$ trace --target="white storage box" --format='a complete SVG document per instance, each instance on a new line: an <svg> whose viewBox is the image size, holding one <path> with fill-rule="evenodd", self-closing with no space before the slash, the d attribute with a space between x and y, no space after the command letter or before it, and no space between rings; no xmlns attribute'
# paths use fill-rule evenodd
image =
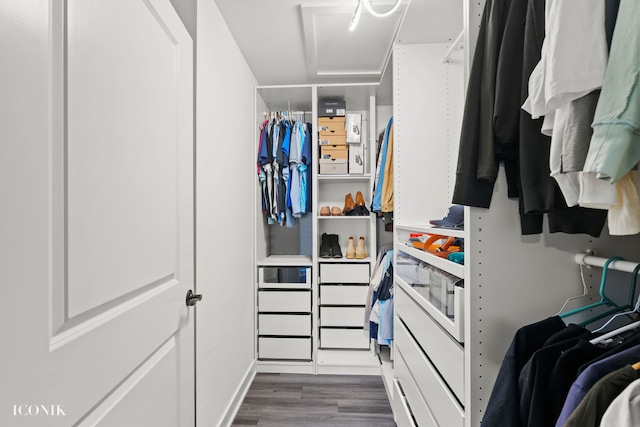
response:
<svg viewBox="0 0 640 427"><path fill-rule="evenodd" d="M348 168L350 174L364 174L364 164L365 160L364 151L364 144L350 144L349 147L349 163Z"/></svg>
<svg viewBox="0 0 640 427"><path fill-rule="evenodd" d="M357 144L361 142L362 128L362 115L358 113L347 113L346 118L346 123L345 127L346 131L346 139L347 143L353 143Z"/></svg>
<svg viewBox="0 0 640 427"><path fill-rule="evenodd" d="M348 164L347 159L319 159L319 173L324 175L343 174L348 174Z"/></svg>

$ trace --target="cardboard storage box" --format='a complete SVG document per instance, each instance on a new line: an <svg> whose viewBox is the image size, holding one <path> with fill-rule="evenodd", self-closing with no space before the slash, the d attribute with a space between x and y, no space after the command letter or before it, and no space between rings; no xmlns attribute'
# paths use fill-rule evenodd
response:
<svg viewBox="0 0 640 427"><path fill-rule="evenodd" d="M320 117L345 116L346 112L346 104L344 100L333 100L329 101L319 101L318 116Z"/></svg>
<svg viewBox="0 0 640 427"><path fill-rule="evenodd" d="M348 174L348 159L319 159L319 173L323 175Z"/></svg>
<svg viewBox="0 0 640 427"><path fill-rule="evenodd" d="M349 173L354 174L364 174L364 164L365 160L364 151L364 144L352 144L348 146L349 150L349 167Z"/></svg>
<svg viewBox="0 0 640 427"><path fill-rule="evenodd" d="M356 144L361 142L362 128L362 115L355 113L348 113L346 117L345 127L347 138L347 143L354 143Z"/></svg>
<svg viewBox="0 0 640 427"><path fill-rule="evenodd" d="M324 145L320 147L321 153L320 159L348 159L349 147L345 145Z"/></svg>
<svg viewBox="0 0 640 427"><path fill-rule="evenodd" d="M346 134L344 130L340 131L324 131L319 133L319 137L318 141L319 145L346 145Z"/></svg>
<svg viewBox="0 0 640 427"><path fill-rule="evenodd" d="M346 132L345 125L345 117L318 117L318 132L333 131L342 131Z"/></svg>

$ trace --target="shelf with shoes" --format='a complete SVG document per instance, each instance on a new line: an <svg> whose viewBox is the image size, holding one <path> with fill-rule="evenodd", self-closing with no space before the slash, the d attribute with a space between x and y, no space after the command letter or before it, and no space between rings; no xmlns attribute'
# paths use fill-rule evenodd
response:
<svg viewBox="0 0 640 427"><path fill-rule="evenodd" d="M372 167L375 163L375 142L370 136L376 134L376 101L374 85L339 85L318 86L318 102L327 99L341 99L345 101L345 132L350 131L349 116L355 116L362 120L359 124L360 142L355 144L348 142L341 146L347 148L349 158L348 173L333 174L317 173L315 179L315 196L316 204L315 229L317 254L318 306L317 330L318 334L316 373L339 374L379 374L381 365L375 354L369 350L369 340L362 330L369 278L377 246L376 217L370 213L370 196L373 185ZM322 141L327 135L321 135L322 127L318 120L317 133L318 140L317 151L319 162L326 150ZM340 248L340 257L327 256L327 240ZM361 153L361 161L357 166L352 162L355 152Z"/></svg>

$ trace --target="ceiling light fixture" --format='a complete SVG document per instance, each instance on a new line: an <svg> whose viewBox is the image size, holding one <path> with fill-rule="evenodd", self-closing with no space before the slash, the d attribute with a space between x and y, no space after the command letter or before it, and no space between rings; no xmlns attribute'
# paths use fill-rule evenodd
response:
<svg viewBox="0 0 640 427"><path fill-rule="evenodd" d="M402 0L396 0L395 4L391 8L384 12L378 12L373 9L370 2L372 0L358 0L356 7L350 21L349 31L354 31L360 19L362 12L362 6L373 16L382 18L389 16L395 12L399 7Z"/></svg>
<svg viewBox="0 0 640 427"><path fill-rule="evenodd" d="M349 31L354 31L358 24L362 11L362 0L359 0L355 10L351 18L350 22L349 27L348 26Z"/></svg>

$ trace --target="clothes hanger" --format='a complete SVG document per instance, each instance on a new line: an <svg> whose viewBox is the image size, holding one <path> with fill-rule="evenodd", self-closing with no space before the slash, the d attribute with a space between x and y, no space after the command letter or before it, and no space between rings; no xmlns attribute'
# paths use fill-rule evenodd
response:
<svg viewBox="0 0 640 427"><path fill-rule="evenodd" d="M618 313L611 317L605 324L591 332L595 333L603 330L616 318L623 315L628 315L640 312L640 296L639 294L635 305L632 310L624 312ZM634 269L632 273L628 299L630 301L634 299L637 282L637 276L640 271L640 263Z"/></svg>
<svg viewBox="0 0 640 427"><path fill-rule="evenodd" d="M607 273L609 265L614 261L623 260L621 257L613 257L606 260L603 266L603 270L599 290L600 300L597 302L571 310L570 311L559 315L562 318L568 317L584 311L592 309L601 306L615 307L614 309L602 314L596 316L580 323L581 327L617 312L631 307L625 306L621 307L608 297L605 293Z"/></svg>
<svg viewBox="0 0 640 427"><path fill-rule="evenodd" d="M580 295L568 298L556 314L556 316L559 316L570 301L584 297L588 295L588 290L584 276L584 272L583 269L585 265L584 261L587 255L588 257L590 253L585 253L582 258L580 262L579 267L581 282L583 286L583 293Z"/></svg>

